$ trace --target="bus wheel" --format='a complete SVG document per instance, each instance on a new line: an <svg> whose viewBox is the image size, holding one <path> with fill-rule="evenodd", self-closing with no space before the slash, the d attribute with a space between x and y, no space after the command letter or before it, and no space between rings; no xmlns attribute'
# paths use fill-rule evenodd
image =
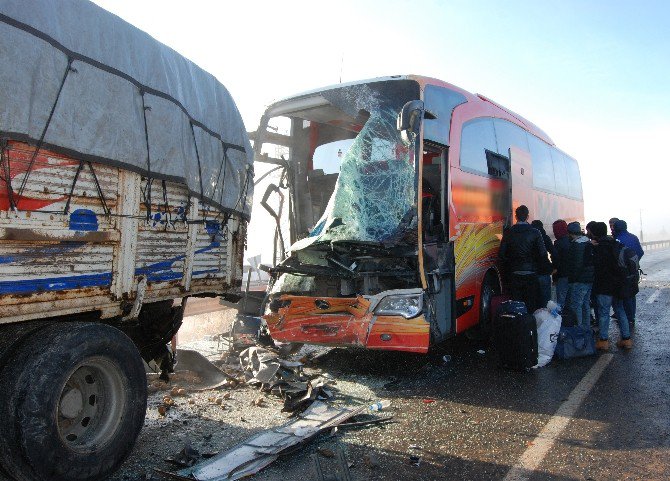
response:
<svg viewBox="0 0 670 481"><path fill-rule="evenodd" d="M110 476L130 453L143 424L146 410L147 386L143 362L134 344L125 334L111 326L94 323L56 323L42 330L24 342L3 367L0 377L0 461L13 478L32 481L55 480L65 481L102 479Z"/></svg>
<svg viewBox="0 0 670 481"><path fill-rule="evenodd" d="M488 272L485 277L481 289L479 311L479 322L474 328L467 331L470 338L476 340L486 340L490 338L492 324L491 301L494 295L500 294L500 286L495 274Z"/></svg>

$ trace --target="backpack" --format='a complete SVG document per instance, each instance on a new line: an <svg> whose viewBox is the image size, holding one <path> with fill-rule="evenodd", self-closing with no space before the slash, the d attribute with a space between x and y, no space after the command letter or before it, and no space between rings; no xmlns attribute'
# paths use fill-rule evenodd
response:
<svg viewBox="0 0 670 481"><path fill-rule="evenodd" d="M640 270L639 263L639 259L636 253L631 249L617 242L614 251L616 262L617 281L618 286L617 293L617 297L621 298L625 298L633 296L639 292Z"/></svg>

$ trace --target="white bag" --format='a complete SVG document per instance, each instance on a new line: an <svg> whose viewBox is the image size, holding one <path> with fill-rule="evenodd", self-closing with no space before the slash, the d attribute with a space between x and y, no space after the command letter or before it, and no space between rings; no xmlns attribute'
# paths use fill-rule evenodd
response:
<svg viewBox="0 0 670 481"><path fill-rule="evenodd" d="M535 368L544 366L550 362L554 354L562 320L559 312L560 308L555 302L549 301L547 308L539 309L534 312L534 316L537 324L538 346L538 363Z"/></svg>

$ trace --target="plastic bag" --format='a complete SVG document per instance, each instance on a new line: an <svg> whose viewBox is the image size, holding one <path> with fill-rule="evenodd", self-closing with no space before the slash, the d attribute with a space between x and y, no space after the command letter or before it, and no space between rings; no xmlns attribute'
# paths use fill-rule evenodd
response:
<svg viewBox="0 0 670 481"><path fill-rule="evenodd" d="M534 315L537 324L538 344L538 363L535 367L542 367L548 364L551 360L553 356L561 327L561 317L559 313L560 309L556 302L550 301L546 308L535 310Z"/></svg>

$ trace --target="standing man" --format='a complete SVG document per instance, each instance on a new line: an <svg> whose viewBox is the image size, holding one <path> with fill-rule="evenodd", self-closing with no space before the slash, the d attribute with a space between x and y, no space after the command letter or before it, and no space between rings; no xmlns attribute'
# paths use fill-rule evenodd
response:
<svg viewBox="0 0 670 481"><path fill-rule="evenodd" d="M608 339L610 318L610 308L614 308L621 335L621 339L617 343L618 348L631 349L633 345L631 337L629 323L621 303L612 302L619 289L620 285L618 269L618 251L617 242L613 237L607 236L607 225L603 222L598 222L592 229L594 236L594 278L593 289L596 295L598 307L597 312L599 324L599 338L596 344L596 349L605 351L609 350L609 343Z"/></svg>
<svg viewBox="0 0 670 481"><path fill-rule="evenodd" d="M499 257L505 277L509 280L512 299L525 302L529 312L533 312L540 307L539 302L538 270L542 259L547 258L547 252L540 232L528 223L529 211L525 205L521 205L514 211L517 223L504 232L499 251Z"/></svg>
<svg viewBox="0 0 670 481"><path fill-rule="evenodd" d="M551 275L553 271L553 267L548 256L546 256L542 259L540 259L540 263L538 267L539 303L542 308L546 307L551 297ZM553 245L543 226L542 220L533 220L530 225L541 233L545 248L548 254L553 257Z"/></svg>
<svg viewBox="0 0 670 481"><path fill-rule="evenodd" d="M639 262L644 254L644 252L637 236L627 231L627 223L623 220L615 220L613 227L614 238L625 246L632 250L637 256ZM636 318L636 293L620 299L622 303L628 319L631 326L634 327Z"/></svg>
<svg viewBox="0 0 670 481"><path fill-rule="evenodd" d="M552 261L555 273L555 279L557 303L563 308L566 302L568 287L568 275L566 265L567 254L570 246L570 238L568 234L567 224L564 220L560 219L555 221L552 225L553 232L555 237L554 246L552 257Z"/></svg>
<svg viewBox="0 0 670 481"><path fill-rule="evenodd" d="M566 268L568 275L568 280L569 284L566 305L573 311L580 326L590 328L590 303L591 291L594 279L593 252L593 247L588 238L584 235L578 222L571 222L567 227L568 233L571 239L566 261Z"/></svg>
<svg viewBox="0 0 670 481"><path fill-rule="evenodd" d="M612 235L613 238L615 233L614 230L614 225L619 219L615 217L609 219L609 223L610 231Z"/></svg>

